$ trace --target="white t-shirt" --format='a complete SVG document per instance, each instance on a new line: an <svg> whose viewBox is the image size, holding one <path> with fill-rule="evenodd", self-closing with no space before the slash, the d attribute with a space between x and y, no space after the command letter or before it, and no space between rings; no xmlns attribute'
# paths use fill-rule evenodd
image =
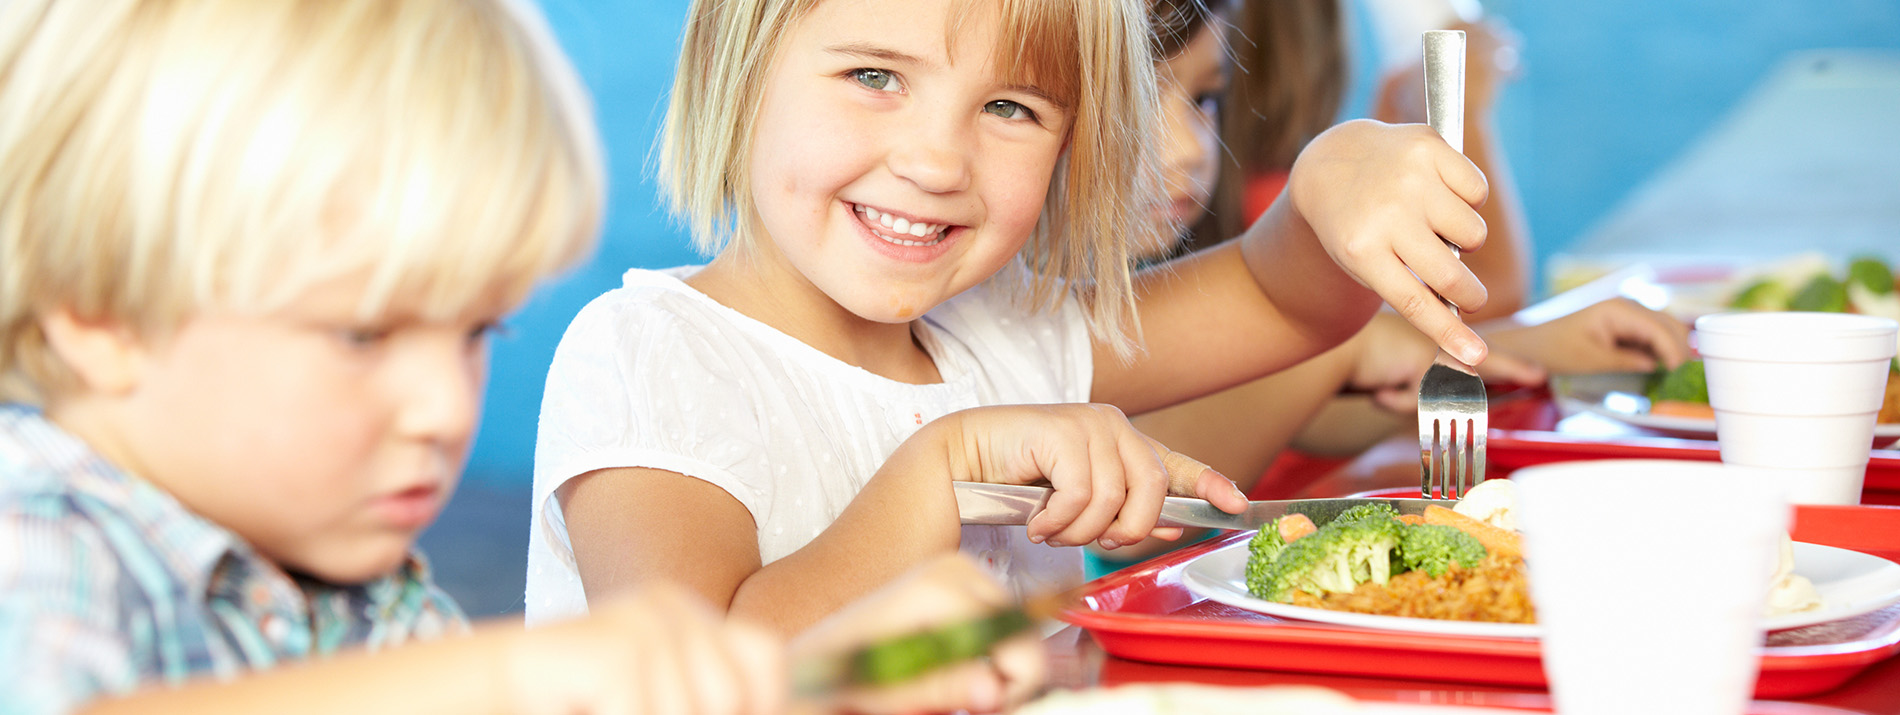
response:
<svg viewBox="0 0 1900 715"><path fill-rule="evenodd" d="M1092 378L1091 345L1080 306L1070 297L1056 310L1033 314L1013 304L997 282L1021 278L1011 270L931 310L913 331L944 379L940 384L914 385L893 381L837 360L788 335L721 305L682 282L699 267L627 271L622 287L592 300L571 323L553 358L542 405L536 451L525 613L529 624L586 613L586 603L555 492L566 480L597 469L624 467L652 468L693 476L725 489L750 511L757 526L761 560L767 564L803 547L836 519L901 442L926 423L953 411L984 405L1087 402ZM1078 584L1082 575L1081 550L1032 544L1021 527L972 526L963 528L962 549L988 564L1019 593L1034 593Z"/></svg>

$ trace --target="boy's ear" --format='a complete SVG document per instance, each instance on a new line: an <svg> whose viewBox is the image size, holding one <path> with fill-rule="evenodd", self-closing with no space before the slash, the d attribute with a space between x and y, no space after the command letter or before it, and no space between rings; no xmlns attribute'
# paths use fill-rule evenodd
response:
<svg viewBox="0 0 1900 715"><path fill-rule="evenodd" d="M136 386L142 346L129 329L118 322L82 319L67 308L61 307L40 316L39 323L49 347L59 360L73 372L85 390L100 394L122 394Z"/></svg>

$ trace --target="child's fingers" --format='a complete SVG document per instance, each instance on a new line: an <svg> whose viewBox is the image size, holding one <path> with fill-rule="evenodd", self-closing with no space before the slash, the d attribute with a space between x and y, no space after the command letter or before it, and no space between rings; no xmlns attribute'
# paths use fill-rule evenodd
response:
<svg viewBox="0 0 1900 715"><path fill-rule="evenodd" d="M1165 452L1165 447L1158 450L1153 440L1138 432L1130 425L1123 425L1117 432L1117 448L1121 459L1124 499L1117 512L1114 522L1109 525L1096 541L1104 548L1111 549L1141 541L1152 531L1158 518L1163 499L1169 494L1169 476L1160 453Z"/></svg>
<svg viewBox="0 0 1900 715"><path fill-rule="evenodd" d="M1169 494L1177 496L1189 496L1202 499L1229 513L1239 513L1247 508L1247 498L1234 482L1210 467L1182 453L1169 450L1157 443L1157 448L1166 452L1162 462L1168 473L1169 483Z"/></svg>
<svg viewBox="0 0 1900 715"><path fill-rule="evenodd" d="M1484 360L1487 349L1482 339L1447 307L1431 289L1422 283L1396 260L1387 265L1368 269L1365 275L1366 281L1403 318L1437 345L1467 364L1474 365Z"/></svg>
<svg viewBox="0 0 1900 715"><path fill-rule="evenodd" d="M1470 159L1453 151L1440 137L1438 146L1444 149L1437 157L1436 165L1441 181L1468 207L1478 207L1483 205L1488 198L1489 185L1485 176ZM1427 132L1433 131L1423 125L1413 125L1422 127Z"/></svg>
<svg viewBox="0 0 1900 715"><path fill-rule="evenodd" d="M1033 443L1027 446L1034 456L1035 466L1054 489L1042 510L1027 522L1027 534L1033 542L1042 543L1057 535L1083 513L1093 494L1091 447L1086 433L1077 429L1078 425L1066 421L1052 420L1044 423L1045 430L1035 434Z"/></svg>
<svg viewBox="0 0 1900 715"><path fill-rule="evenodd" d="M1410 242L1395 247L1396 254L1410 272L1429 289L1466 312L1478 311L1488 300L1488 291L1465 263L1444 243L1433 238Z"/></svg>
<svg viewBox="0 0 1900 715"><path fill-rule="evenodd" d="M1106 419L1091 422L1090 451L1093 488L1088 505L1074 521L1050 541L1063 545L1080 545L1099 540L1106 549L1141 539L1159 513L1159 497L1150 502L1139 500L1129 509L1131 495L1144 489L1143 483L1158 485L1146 487L1146 491L1160 491L1153 453L1144 455L1127 449L1123 435L1134 432L1118 411ZM1147 523L1137 531L1129 523L1128 514L1137 524L1141 519L1141 510L1148 510Z"/></svg>
<svg viewBox="0 0 1900 715"><path fill-rule="evenodd" d="M1090 413L1081 415L1072 429L1060 430L1064 453L1074 455L1062 468L1051 472L1049 479L1055 490L1043 512L1032 519L1032 539L1039 535L1049 543L1061 546L1077 546L1096 540L1115 520L1126 497L1126 481L1123 455L1118 445L1118 437L1108 427L1111 421L1103 417L1126 421L1117 410L1110 417L1090 405Z"/></svg>
<svg viewBox="0 0 1900 715"><path fill-rule="evenodd" d="M1488 236L1488 226L1481 214L1471 206L1460 202L1455 196L1441 194L1429 202L1425 210L1426 222L1437 237L1464 252L1474 252L1482 249Z"/></svg>

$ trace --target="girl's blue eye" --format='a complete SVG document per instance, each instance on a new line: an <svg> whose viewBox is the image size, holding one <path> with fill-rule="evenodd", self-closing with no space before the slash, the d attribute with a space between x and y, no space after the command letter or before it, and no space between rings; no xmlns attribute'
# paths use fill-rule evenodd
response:
<svg viewBox="0 0 1900 715"><path fill-rule="evenodd" d="M876 90L887 90L895 79L893 73L885 70L870 68L859 68L851 71L850 76L861 85Z"/></svg>
<svg viewBox="0 0 1900 715"><path fill-rule="evenodd" d="M1022 104L1008 100L994 100L984 105L983 111L1004 119L1028 119L1033 120L1037 117L1034 112Z"/></svg>

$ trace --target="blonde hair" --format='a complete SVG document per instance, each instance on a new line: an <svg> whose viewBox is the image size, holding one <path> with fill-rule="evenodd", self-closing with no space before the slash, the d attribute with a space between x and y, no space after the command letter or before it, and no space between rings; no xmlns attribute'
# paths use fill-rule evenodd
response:
<svg viewBox="0 0 1900 715"><path fill-rule="evenodd" d="M961 17L973 2L999 2L1000 35L994 56L1007 81L1036 84L1072 110L1069 144L1056 169L1042 217L1019 258L1035 275L1023 285L1029 307L1039 310L1055 306L1070 288L1083 299L1092 332L1127 357L1138 339L1131 271L1133 246L1148 244L1159 229L1150 217L1164 195L1153 141L1158 133L1158 101L1145 0L968 0L952 14ZM659 145L659 174L674 213L690 226L696 248L710 256L736 239L735 249L747 250L745 233L733 230L753 218L747 158L763 85L782 38L822 0L694 0L687 19L679 64Z"/></svg>
<svg viewBox="0 0 1900 715"><path fill-rule="evenodd" d="M366 268L372 277L359 310L367 319L400 300L424 319L448 319L498 295L517 302L540 279L587 253L597 232L603 192L598 142L582 88L536 12L512 0L131 0L115 1L15 0L0 7L0 400L35 402L66 387L72 376L48 351L39 318L55 308L127 326L143 336L159 339L196 311L212 307L261 312L283 304L319 280Z"/></svg>

